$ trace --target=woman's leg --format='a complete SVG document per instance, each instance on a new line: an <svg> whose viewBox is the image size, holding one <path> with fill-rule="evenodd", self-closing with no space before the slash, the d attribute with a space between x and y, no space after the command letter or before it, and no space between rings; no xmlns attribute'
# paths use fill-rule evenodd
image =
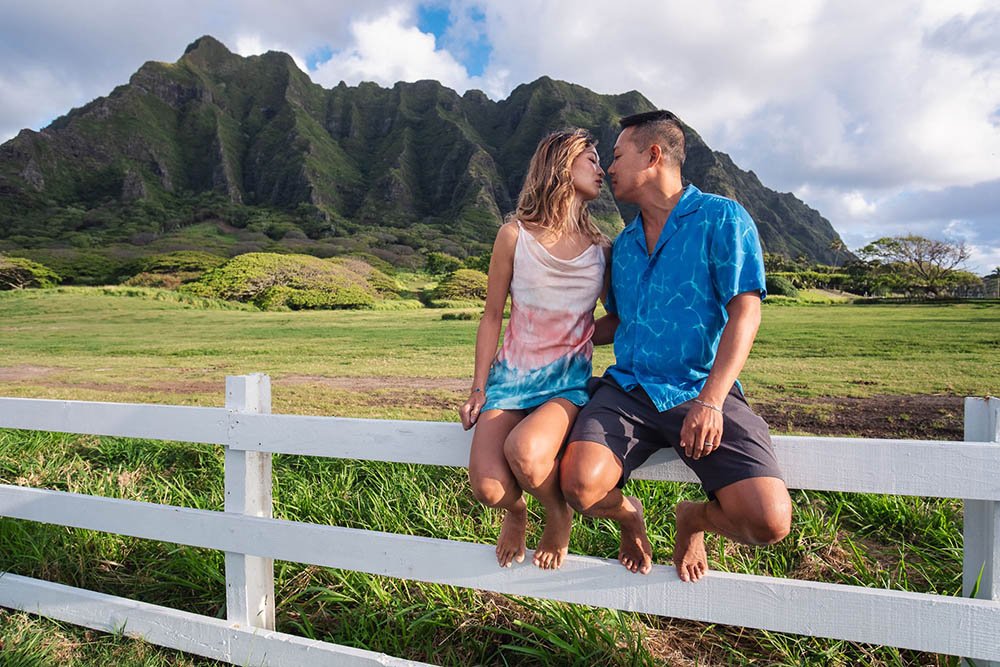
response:
<svg viewBox="0 0 1000 667"><path fill-rule="evenodd" d="M506 510L496 550L497 559L500 567L509 567L513 561L522 562L525 554L525 535L527 519L526 506L522 491L505 458L503 444L513 428L525 417L522 410L487 410L480 415L476 423L471 449L468 473L474 496L485 505Z"/></svg>
<svg viewBox="0 0 1000 667"><path fill-rule="evenodd" d="M506 460L520 488L532 494L543 505L546 515L544 532L535 551L534 564L544 569L556 569L560 567L568 549L573 513L563 497L559 486L557 457L580 408L565 399L557 398L545 403L522 420L508 435L504 444Z"/></svg>

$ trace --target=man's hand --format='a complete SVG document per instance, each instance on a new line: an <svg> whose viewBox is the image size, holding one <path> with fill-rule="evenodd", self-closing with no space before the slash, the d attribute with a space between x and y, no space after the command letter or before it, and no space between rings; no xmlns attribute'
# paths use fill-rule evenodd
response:
<svg viewBox="0 0 1000 667"><path fill-rule="evenodd" d="M720 405L720 411L701 405L693 403L684 420L680 435L680 443L687 456L696 460L717 450L720 445L723 432L723 418Z"/></svg>
<svg viewBox="0 0 1000 667"><path fill-rule="evenodd" d="M485 395L481 389L474 389L470 394L469 398L463 406L459 409L459 413L464 430L469 430L477 421L485 401Z"/></svg>

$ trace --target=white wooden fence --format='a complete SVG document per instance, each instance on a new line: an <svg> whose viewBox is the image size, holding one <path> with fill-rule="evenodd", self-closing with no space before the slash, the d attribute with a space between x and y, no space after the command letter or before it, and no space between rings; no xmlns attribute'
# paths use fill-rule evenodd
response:
<svg viewBox="0 0 1000 667"><path fill-rule="evenodd" d="M656 565L648 576L630 574L615 561L570 555L560 571L542 571L526 563L506 570L497 568L492 546L278 520L271 517L271 453L452 466L467 466L470 437L458 424L270 414L270 378L260 374L227 378L226 408L213 408L0 398L0 427L217 444L225 446L225 512L216 512L0 484L0 516L68 526L226 551L227 617L225 621L10 574L0 574L0 605L105 631L121 631L157 644L232 663L250 665L413 665L418 663L274 632L273 559L579 604L970 657L979 665L1000 665L1000 399L966 398L965 442L798 437L774 437L776 450L791 488L965 498L964 598L713 571L698 584L681 583L672 566ZM696 481L671 451L660 452L633 476L655 480Z"/></svg>

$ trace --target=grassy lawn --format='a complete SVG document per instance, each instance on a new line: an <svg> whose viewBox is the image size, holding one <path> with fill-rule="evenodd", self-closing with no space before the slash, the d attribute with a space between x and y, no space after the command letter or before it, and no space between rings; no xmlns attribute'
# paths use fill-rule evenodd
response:
<svg viewBox="0 0 1000 667"><path fill-rule="evenodd" d="M205 308L176 302L102 295L99 290L0 293L0 395L183 404L222 405L225 375L264 371L272 376L275 412L453 420L471 369L475 321L442 321L440 311L267 313ZM445 665L501 665L958 664L948 657L548 603L280 562L276 564L278 628L283 631ZM1000 394L1000 306L867 306L767 307L760 336L743 379L751 396L760 398L932 394ZM791 536L775 547L757 549L709 538L710 564L722 570L949 594L961 593L961 505L960 501L853 494L795 492L796 514ZM485 543L496 540L501 517L472 500L463 470L275 456L275 514L283 518ZM0 569L211 615L224 614L222 553L0 518ZM222 509L222 451L212 446L0 430L0 482L211 509ZM0 665L202 665L215 663L29 616L0 610ZM674 538L673 507L679 499L701 496L694 485L631 482L628 489L645 500L656 562L668 563ZM617 556L617 533L607 521L576 520L570 551L610 558ZM540 535L538 510L533 504L529 547ZM610 350L598 351L597 370L611 362Z"/></svg>

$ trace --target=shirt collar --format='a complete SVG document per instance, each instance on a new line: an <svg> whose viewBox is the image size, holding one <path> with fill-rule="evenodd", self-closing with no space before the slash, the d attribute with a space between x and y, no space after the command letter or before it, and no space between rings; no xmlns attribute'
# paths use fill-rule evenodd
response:
<svg viewBox="0 0 1000 667"><path fill-rule="evenodd" d="M653 253L654 255L678 229L682 223L681 219L699 210L702 200L702 193L694 184L688 184L684 189L680 198L668 218ZM641 246L645 254L646 249L645 239L642 233L642 217L640 211L629 225L623 232L628 232Z"/></svg>

